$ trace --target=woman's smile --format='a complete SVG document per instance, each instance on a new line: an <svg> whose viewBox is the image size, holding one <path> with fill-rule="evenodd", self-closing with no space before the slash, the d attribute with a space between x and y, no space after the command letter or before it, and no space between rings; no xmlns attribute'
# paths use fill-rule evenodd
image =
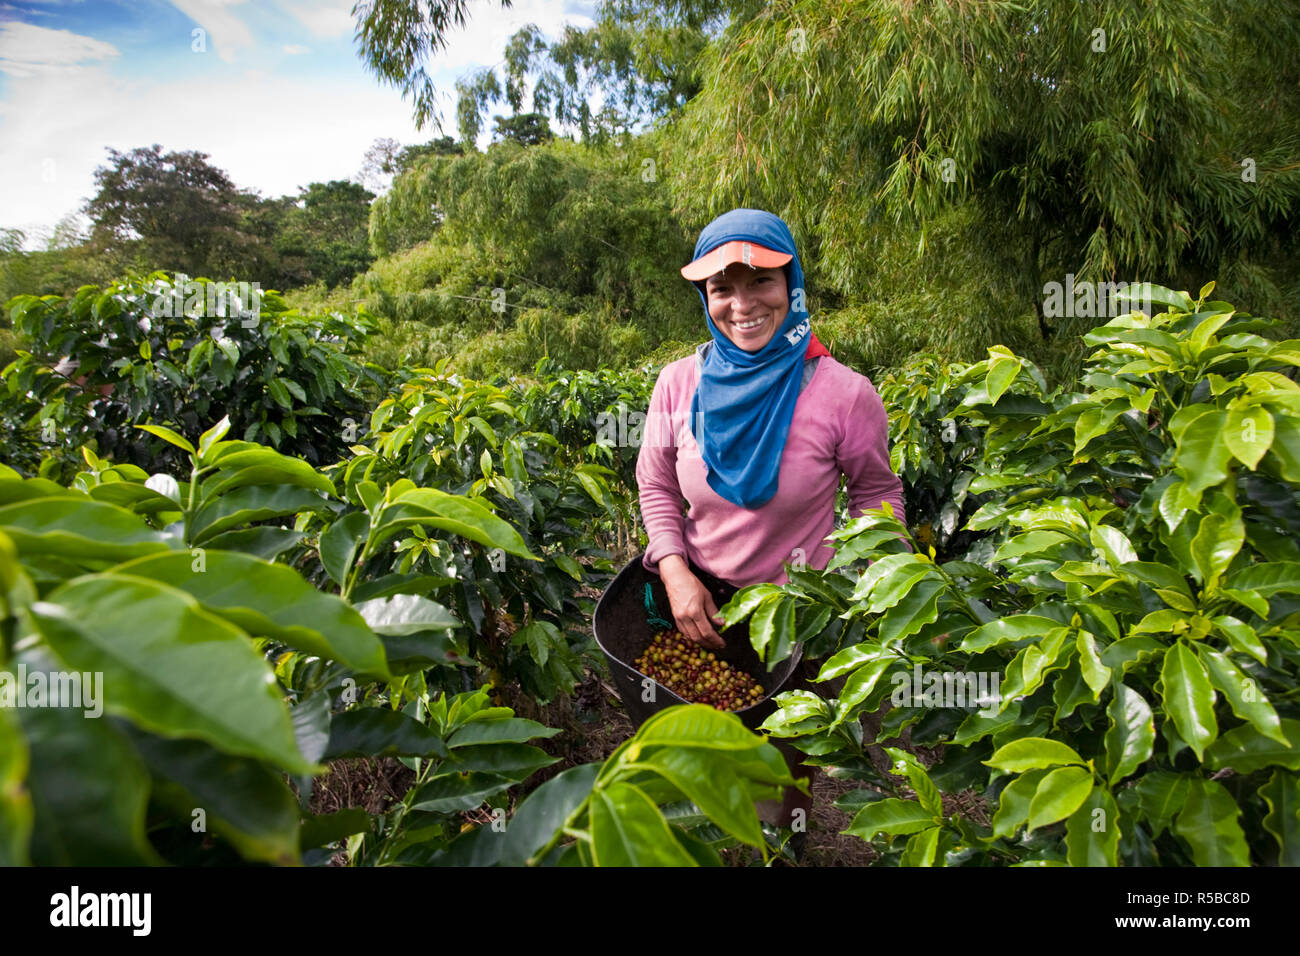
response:
<svg viewBox="0 0 1300 956"><path fill-rule="evenodd" d="M789 309L788 290L784 269L775 267L756 270L742 264L734 264L710 277L706 283L709 314L722 333L737 346L747 351L757 351L767 345L785 319Z"/></svg>

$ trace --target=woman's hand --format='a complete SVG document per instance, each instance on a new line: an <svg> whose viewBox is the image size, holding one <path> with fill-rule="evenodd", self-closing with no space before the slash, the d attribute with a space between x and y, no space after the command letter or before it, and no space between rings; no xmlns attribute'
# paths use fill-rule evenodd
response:
<svg viewBox="0 0 1300 956"><path fill-rule="evenodd" d="M714 624L721 625L723 621L709 591L690 570L684 557L675 553L659 561L659 570L666 589L672 612L678 631L691 640L714 649L722 649L726 644L714 628Z"/></svg>

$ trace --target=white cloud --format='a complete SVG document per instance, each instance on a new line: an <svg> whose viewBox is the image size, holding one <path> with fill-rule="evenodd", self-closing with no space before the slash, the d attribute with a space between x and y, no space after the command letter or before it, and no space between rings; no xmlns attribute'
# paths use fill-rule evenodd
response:
<svg viewBox="0 0 1300 956"><path fill-rule="evenodd" d="M223 61L232 63L239 49L252 46L254 42L252 34L247 25L234 13L226 8L241 5L245 0L171 0L174 6L205 30Z"/></svg>
<svg viewBox="0 0 1300 956"><path fill-rule="evenodd" d="M289 12L303 24L312 35L321 38L332 38L353 33L355 28L351 11L354 0L345 0L347 2L321 3L288 7Z"/></svg>
<svg viewBox="0 0 1300 956"><path fill-rule="evenodd" d="M283 47L283 52L289 55L298 55L307 54L311 52L310 48L299 44L288 44Z"/></svg>
<svg viewBox="0 0 1300 956"><path fill-rule="evenodd" d="M95 193L93 170L108 163L105 146L124 152L158 142L167 151L197 150L209 154L208 162L225 171L238 186L259 190L266 197L293 193L310 182L350 178L358 172L365 151L377 137L390 136L404 143L423 142L433 134L415 131L408 105L392 92L344 73L336 79L289 80L253 70L215 85L208 76L174 77L166 82L124 79L93 66L81 72L12 80L0 118L0 227L22 228L33 235L49 230L59 219ZM268 136L293 148L267 148Z"/></svg>
<svg viewBox="0 0 1300 956"><path fill-rule="evenodd" d="M447 35L447 46L434 57L428 68L430 74L443 70L466 71L472 67L494 64L500 61L509 38L526 24L535 24L544 35L557 39L569 23L578 27L594 26L594 20L582 14L564 12L563 5L550 0L515 0L510 9L503 9L498 0L474 0L469 8L465 27L452 29Z"/></svg>
<svg viewBox="0 0 1300 956"><path fill-rule="evenodd" d="M0 24L0 70L15 77L32 77L36 75L79 70L82 63L106 60L121 55L111 44L66 30L56 30L22 22L13 21Z"/></svg>

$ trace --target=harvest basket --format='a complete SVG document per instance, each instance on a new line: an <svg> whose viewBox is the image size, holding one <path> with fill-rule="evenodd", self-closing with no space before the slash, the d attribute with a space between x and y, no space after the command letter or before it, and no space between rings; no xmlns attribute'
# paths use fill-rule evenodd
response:
<svg viewBox="0 0 1300 956"><path fill-rule="evenodd" d="M656 712L687 701L658 683L654 683L654 701L642 700L646 677L632 663L643 653L663 626L653 626L648 619L656 613L663 619L672 616L666 590L659 576L644 569L641 554L627 564L609 585L598 602L593 623L594 636L609 664L614 686L636 727ZM767 691L755 704L735 712L747 727L754 730L777 708L771 698L786 686L799 664L802 649L796 646L790 657L768 673L750 643L747 623L741 623L719 633L727 643L723 650L715 652L719 658L750 675ZM689 568L709 590L717 607L721 608L739 589L690 563ZM652 611L647 608L646 585L650 586Z"/></svg>

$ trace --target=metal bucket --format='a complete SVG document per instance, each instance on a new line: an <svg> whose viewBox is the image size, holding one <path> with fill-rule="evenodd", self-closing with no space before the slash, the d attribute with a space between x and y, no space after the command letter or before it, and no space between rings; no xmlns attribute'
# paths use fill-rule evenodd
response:
<svg viewBox="0 0 1300 956"><path fill-rule="evenodd" d="M657 630L649 624L645 600L645 586L649 582L654 604L660 617L670 619L671 613L667 593L660 577L644 568L641 555L629 562L612 581L598 602L593 623L594 636L609 664L614 686L636 727L653 714L666 707L689 702L656 682L645 684L647 677L632 664L649 646ZM726 643L726 648L715 652L719 658L753 677L767 691L760 700L734 713L753 731L777 708L771 697L783 690L798 667L802 647L796 646L790 656L769 673L750 644L747 621L720 632ZM740 589L689 563L690 569L709 590L716 607L720 608ZM645 689L654 686L652 701L644 701Z"/></svg>

